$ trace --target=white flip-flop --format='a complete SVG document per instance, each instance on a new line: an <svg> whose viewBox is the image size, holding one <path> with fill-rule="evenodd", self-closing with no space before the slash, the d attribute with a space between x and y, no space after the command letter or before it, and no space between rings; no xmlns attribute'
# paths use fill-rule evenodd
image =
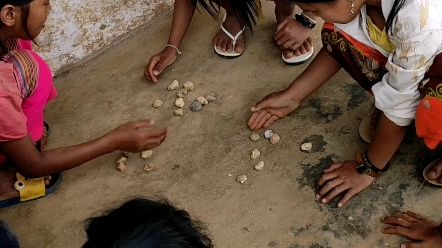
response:
<svg viewBox="0 0 442 248"><path fill-rule="evenodd" d="M359 126L359 134L363 141L370 144L372 139L372 135L370 129L371 115L373 114L368 114L368 115L364 117Z"/></svg>
<svg viewBox="0 0 442 248"><path fill-rule="evenodd" d="M295 55L290 58L285 58L283 52L281 55L284 62L289 65L297 65L308 62L311 59L313 55L314 51L313 46L310 51L299 56L297 56Z"/></svg>
<svg viewBox="0 0 442 248"><path fill-rule="evenodd" d="M216 47L216 45L214 45L214 49L215 51L220 57L228 59L232 59L240 57L243 53L242 51L241 53L235 52L235 48L236 42L239 37L245 30L245 26L234 36L227 30L224 28L223 23L225 22L227 14L225 14L222 22L220 27L223 32L232 39L233 46L233 50L232 52L224 51L221 50Z"/></svg>
<svg viewBox="0 0 442 248"><path fill-rule="evenodd" d="M439 158L435 160L428 165L427 166L424 170L423 172L423 176L426 181L431 184L437 186L441 187L442 185L441 183L440 183L436 180L429 179L427 176L428 171L432 166L433 168L433 165L439 161Z"/></svg>

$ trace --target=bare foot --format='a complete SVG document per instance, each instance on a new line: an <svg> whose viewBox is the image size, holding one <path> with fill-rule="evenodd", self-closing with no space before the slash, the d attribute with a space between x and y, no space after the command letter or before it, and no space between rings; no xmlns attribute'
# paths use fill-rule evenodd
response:
<svg viewBox="0 0 442 248"><path fill-rule="evenodd" d="M427 177L432 180L436 180L440 183L442 184L442 158L430 168L427 173Z"/></svg>
<svg viewBox="0 0 442 248"><path fill-rule="evenodd" d="M214 45L219 49L224 52L233 52L233 41L224 31L220 29L213 39ZM244 28L244 24L239 21L233 13L228 13L225 20L223 24L224 28L228 31L234 36ZM235 48L235 52L240 53L244 51L245 43L245 38L244 34L241 34L236 41Z"/></svg>
<svg viewBox="0 0 442 248"><path fill-rule="evenodd" d="M275 1L276 5L275 9L275 13L278 25L277 30L274 37L275 42L279 49L283 51L283 55L286 59L290 59L294 56L299 56L308 52L312 49L313 44L311 38L312 30L304 27L298 21L294 19L294 6L287 7L281 10L281 7L278 8L278 5L285 5L285 3L280 3L277 1Z"/></svg>
<svg viewBox="0 0 442 248"><path fill-rule="evenodd" d="M16 175L16 171L5 169L0 169L0 201L10 199L15 197L19 197L19 191L17 191L14 187L14 185L17 180ZM51 178L51 176L46 176L44 177L45 181L45 185L49 185Z"/></svg>
<svg viewBox="0 0 442 248"><path fill-rule="evenodd" d="M382 230L382 233L387 234L395 234L410 239L416 242L409 242L401 244L401 248L422 248L426 247L437 248L442 248L442 228L440 224L434 221L425 218L415 213L407 211L409 212L394 214L388 217L382 219L381 222L385 224L392 225Z"/></svg>

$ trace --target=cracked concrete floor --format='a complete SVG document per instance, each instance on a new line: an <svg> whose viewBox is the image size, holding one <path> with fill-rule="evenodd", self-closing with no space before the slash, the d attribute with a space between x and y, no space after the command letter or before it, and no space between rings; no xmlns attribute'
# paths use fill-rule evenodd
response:
<svg viewBox="0 0 442 248"><path fill-rule="evenodd" d="M246 124L250 115L249 108L266 94L285 88L306 66L290 67L284 64L271 39L275 27L271 3L265 2L265 21L259 24L252 36L249 32L245 54L237 60L223 60L214 54L211 41L219 25L206 14L197 14L182 47L183 52L174 65L168 68L157 85L148 84L142 77L143 71L151 55L161 50L167 39L170 25L170 16L137 30L127 39L76 69L55 79L60 96L46 108L46 118L52 129L49 148L70 145L90 140L127 121L152 117L160 125L169 126L169 140L156 149L150 161L157 163L157 169L150 173L143 172L143 161L137 155L130 158L127 172L116 172L114 161L120 156L119 152L107 155L64 173L64 180L56 192L43 199L1 210L0 215L14 227L24 247L80 247L85 238L84 220L135 196L164 196L199 219L207 222L217 247L311 247L399 247L401 238L381 235L381 217L401 209L414 210L440 220L441 190L430 187L421 177L422 167L436 155L426 150L421 142L412 140L401 147L393 161L391 170L371 187L357 196L343 209L337 209L336 201L326 206L314 200L314 186L322 171L335 160L353 159L355 149L364 149L367 145L358 137L358 123L371 109L372 100L344 71L340 72L292 114L271 127L283 138L278 145L270 145L264 138L255 143L249 140L251 133ZM166 91L166 86L175 79L184 82L189 80L195 83L196 89L187 96L184 117L173 116L175 92ZM188 109L192 99L212 92L218 94L218 101L204 108L201 112L193 113ZM262 151L261 160L265 161L265 169L260 172L252 170L256 161L250 160L249 153L256 148ZM305 139L314 142L313 152L309 154L300 152L299 147ZM243 173L250 179L243 185L236 182L235 178ZM154 99L161 99L166 103L159 109L151 108ZM316 38L316 49L320 48L320 40Z"/></svg>

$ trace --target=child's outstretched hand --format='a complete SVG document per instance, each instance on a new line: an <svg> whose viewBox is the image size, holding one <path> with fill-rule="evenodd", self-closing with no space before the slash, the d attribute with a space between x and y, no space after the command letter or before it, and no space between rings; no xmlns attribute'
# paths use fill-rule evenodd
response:
<svg viewBox="0 0 442 248"><path fill-rule="evenodd" d="M297 108L301 104L298 102L293 100L289 93L286 91L281 91L279 92L275 92L270 94L265 97L253 107L250 109L253 113L249 120L248 124L251 130L258 130L262 128L262 127L266 128L268 127L277 120L289 114Z"/></svg>
<svg viewBox="0 0 442 248"><path fill-rule="evenodd" d="M178 55L178 53L176 49L171 47L166 47L165 49L151 58L147 67L144 73L146 79L154 83L158 83L158 77L167 66L173 63L176 59Z"/></svg>
<svg viewBox="0 0 442 248"><path fill-rule="evenodd" d="M106 135L109 137L111 144L115 145L115 150L121 150L134 152L138 152L150 149L158 146L164 142L166 138L167 134L167 128L165 127L158 129L149 129L154 126L154 121L144 120L142 121L129 122L118 127Z"/></svg>
<svg viewBox="0 0 442 248"><path fill-rule="evenodd" d="M383 234L396 234L417 242L409 242L401 244L401 248L424 248L428 247L435 248L442 248L442 225L434 221L429 220L415 213L407 211L408 212L394 214L382 219L381 222L385 224L392 225L381 230Z"/></svg>

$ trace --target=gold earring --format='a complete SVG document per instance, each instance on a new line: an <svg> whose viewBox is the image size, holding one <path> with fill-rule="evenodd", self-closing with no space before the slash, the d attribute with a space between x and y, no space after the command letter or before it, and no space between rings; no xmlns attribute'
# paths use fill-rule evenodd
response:
<svg viewBox="0 0 442 248"><path fill-rule="evenodd" d="M351 11L350 9L351 14L355 14L355 8L354 10L355 5L354 4L355 0L350 0L351 2Z"/></svg>

